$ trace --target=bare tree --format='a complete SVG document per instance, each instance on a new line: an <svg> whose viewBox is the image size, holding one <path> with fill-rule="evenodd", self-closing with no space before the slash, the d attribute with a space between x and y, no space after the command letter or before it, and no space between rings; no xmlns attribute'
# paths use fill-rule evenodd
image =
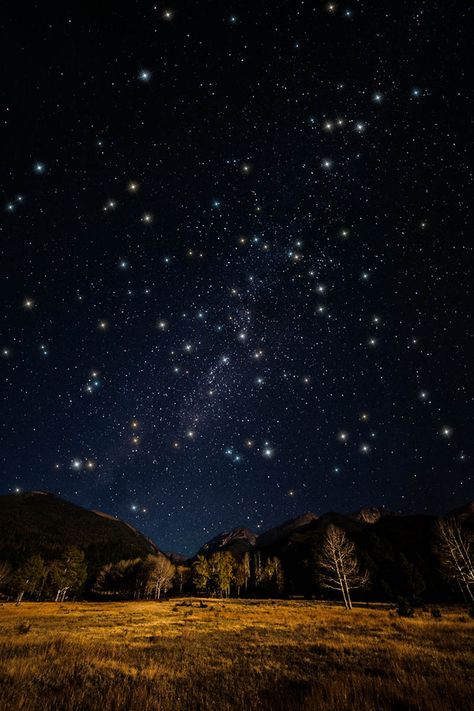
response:
<svg viewBox="0 0 474 711"><path fill-rule="evenodd" d="M473 592L474 582L474 534L470 531L463 529L459 521L454 518L438 519L436 528L437 538L437 549L440 559L441 565L446 577L457 584L468 601L474 604L474 596Z"/></svg>
<svg viewBox="0 0 474 711"><path fill-rule="evenodd" d="M320 584L324 587L337 590L341 592L346 609L352 609L350 590L354 588L362 588L368 585L369 577L367 572L361 572L358 563L355 546L347 537L343 530L331 524L326 531L318 557L319 577Z"/></svg>
<svg viewBox="0 0 474 711"><path fill-rule="evenodd" d="M146 585L147 591L151 592L154 599L160 599L162 592L166 593L172 586L175 573L175 567L167 557L163 555L153 556L151 555L147 557L145 564L147 568L147 581Z"/></svg>

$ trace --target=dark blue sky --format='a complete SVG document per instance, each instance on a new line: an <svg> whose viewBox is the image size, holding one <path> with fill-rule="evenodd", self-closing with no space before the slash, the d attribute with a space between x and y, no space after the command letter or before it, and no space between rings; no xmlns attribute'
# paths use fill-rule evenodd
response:
<svg viewBox="0 0 474 711"><path fill-rule="evenodd" d="M443 512L471 499L472 383L468 376L472 352L469 192L473 189L466 142L469 118L464 29L469 11L450 3L311 3L295 2L175 2L166 7L143 2L97 8L33 5L28 13L10 6L3 15L2 183L4 210L1 222L1 491L44 489L128 520L165 548L191 553L218 531L241 524L258 531L304 511L352 510L364 505L382 505L407 512Z"/></svg>

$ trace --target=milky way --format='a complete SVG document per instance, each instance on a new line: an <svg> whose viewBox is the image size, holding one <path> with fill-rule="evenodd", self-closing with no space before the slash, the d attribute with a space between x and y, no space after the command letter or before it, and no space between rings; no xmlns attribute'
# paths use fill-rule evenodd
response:
<svg viewBox="0 0 474 711"><path fill-rule="evenodd" d="M47 489L85 506L106 511L133 523L165 549L191 553L218 531L241 524L260 531L304 511L351 511L363 505L382 505L405 512L446 511L474 497L471 473L472 409L470 291L470 217L466 200L472 188L465 138L469 121L465 26L469 10L431 2L374 4L292 2L139 4L99 8L32 8L25 19L14 7L5 12L2 180L4 207L1 228L2 312L0 341L3 405L1 430L2 492Z"/></svg>

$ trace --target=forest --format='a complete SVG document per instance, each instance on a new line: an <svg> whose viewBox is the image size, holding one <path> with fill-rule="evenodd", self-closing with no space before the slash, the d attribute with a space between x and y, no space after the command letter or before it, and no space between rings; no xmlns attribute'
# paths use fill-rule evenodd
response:
<svg viewBox="0 0 474 711"><path fill-rule="evenodd" d="M371 531L363 546L359 544L340 527L330 523L316 538L312 537L303 545L282 547L280 556L260 549L250 551L220 550L199 554L190 560L176 560L160 552L94 566L89 563L83 550L74 546L67 546L58 557L49 557L36 553L26 558L15 567L7 560L0 560L0 587L2 596L9 600L54 601L85 599L110 601L162 599L171 595L200 595L221 598L278 598L299 597L341 600L347 609L351 609L353 599L395 602L407 612L426 601L460 601L466 603L474 613L474 537L472 531L455 518L443 518L436 522L430 558L411 559Z"/></svg>

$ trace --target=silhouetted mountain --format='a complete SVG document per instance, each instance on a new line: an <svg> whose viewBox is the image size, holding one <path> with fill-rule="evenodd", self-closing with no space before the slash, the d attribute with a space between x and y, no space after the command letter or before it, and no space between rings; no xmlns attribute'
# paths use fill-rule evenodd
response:
<svg viewBox="0 0 474 711"><path fill-rule="evenodd" d="M375 523L383 517L388 516L396 516L397 514L388 510L383 507L364 507L350 514L350 517L354 519L362 522L371 524Z"/></svg>
<svg viewBox="0 0 474 711"><path fill-rule="evenodd" d="M472 501L463 506L456 509L450 512L449 515L460 519L463 524L474 528L474 501Z"/></svg>
<svg viewBox="0 0 474 711"><path fill-rule="evenodd" d="M229 550L235 554L241 555L255 547L257 536L247 528L239 527L227 532L220 533L208 542L203 545L198 554L208 555L221 550Z"/></svg>
<svg viewBox="0 0 474 711"><path fill-rule="evenodd" d="M274 545L290 535L294 532L308 527L318 520L318 516L310 512L308 512L289 520L278 526L272 528L259 536L257 540L257 545L260 547L266 547Z"/></svg>
<svg viewBox="0 0 474 711"><path fill-rule="evenodd" d="M122 559L144 556L158 552L156 545L130 525L105 513L87 510L52 494L43 492L26 493L0 496L0 559L4 558L13 562L21 560L37 552L47 558L54 557L67 546L75 546L83 550L90 565L97 566Z"/></svg>
<svg viewBox="0 0 474 711"><path fill-rule="evenodd" d="M207 555L217 551L229 550L239 557L242 553L259 554L263 560L271 556L277 556L283 565L286 594L320 595L325 593L318 586L314 573L318 553L327 527L332 524L344 530L350 539L354 540L362 567L370 572L372 582L370 590L365 593L370 598L396 600L400 595L414 601L423 597L434 600L451 599L453 592L441 575L439 561L436 556L436 528L437 516L423 515L408 516L394 513L382 508L365 507L347 516L336 512L327 512L319 516L309 512L290 520L263 533L257 538L247 529L238 528L226 533L221 533L202 547L200 552ZM447 515L457 515L465 525L474 520L474 504L468 504Z"/></svg>

